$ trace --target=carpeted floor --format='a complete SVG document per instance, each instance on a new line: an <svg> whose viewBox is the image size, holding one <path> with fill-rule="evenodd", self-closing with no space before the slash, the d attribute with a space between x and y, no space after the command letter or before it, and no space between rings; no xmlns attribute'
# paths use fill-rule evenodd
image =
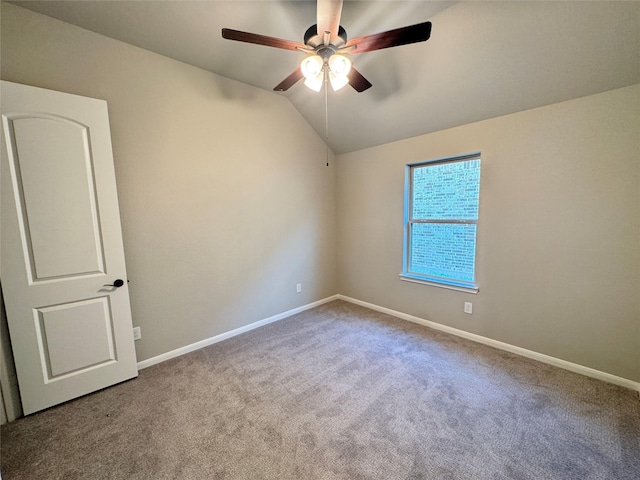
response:
<svg viewBox="0 0 640 480"><path fill-rule="evenodd" d="M474 479L640 479L640 400L634 392L387 316L346 302L336 301L142 371L138 378L1 427L2 479Z"/></svg>

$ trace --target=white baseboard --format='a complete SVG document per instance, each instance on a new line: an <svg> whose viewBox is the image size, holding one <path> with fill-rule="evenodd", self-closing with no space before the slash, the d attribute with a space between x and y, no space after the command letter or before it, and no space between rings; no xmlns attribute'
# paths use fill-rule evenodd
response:
<svg viewBox="0 0 640 480"><path fill-rule="evenodd" d="M205 347L260 327L286 318L301 312L311 309L339 298L338 294L324 299L263 319L250 324L209 338L168 352L136 363L139 370L140 370L165 361Z"/></svg>
<svg viewBox="0 0 640 480"><path fill-rule="evenodd" d="M640 383L577 364L502 342L451 327L400 312L373 304L342 295L337 295L338 299L352 303L399 318L431 328L458 336L476 342L532 359L583 375L617 385L634 390L640 393Z"/></svg>
<svg viewBox="0 0 640 480"><path fill-rule="evenodd" d="M205 347L224 340L316 307L334 300L339 299L437 330L461 337L466 339L548 364L593 378L634 390L640 393L640 383L604 372L499 341L444 325L417 317L408 314L339 294L337 294L326 298L261 320L250 324L168 352L136 363L139 370Z"/></svg>

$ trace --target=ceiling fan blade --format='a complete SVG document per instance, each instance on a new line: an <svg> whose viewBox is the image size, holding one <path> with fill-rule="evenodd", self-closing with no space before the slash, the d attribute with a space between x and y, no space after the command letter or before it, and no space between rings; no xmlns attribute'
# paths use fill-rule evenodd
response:
<svg viewBox="0 0 640 480"><path fill-rule="evenodd" d="M349 83L356 91L360 93L366 90L373 85L359 72L352 66L348 74Z"/></svg>
<svg viewBox="0 0 640 480"><path fill-rule="evenodd" d="M302 70L298 67L298 68L276 86L273 90L282 92L287 90L297 82L303 78Z"/></svg>
<svg viewBox="0 0 640 480"><path fill-rule="evenodd" d="M288 40L241 31L226 28L222 28L222 37L226 39L261 45L283 49L292 50L296 51L300 49L304 49L308 48L304 44Z"/></svg>
<svg viewBox="0 0 640 480"><path fill-rule="evenodd" d="M355 45L356 49L349 53L356 54L414 43L426 41L430 38L432 24L428 21L422 23L396 29L376 34L355 38L348 41L346 47Z"/></svg>
<svg viewBox="0 0 640 480"><path fill-rule="evenodd" d="M330 32L330 40L335 39L338 35L343 2L343 0L317 0L317 32L321 38L326 31Z"/></svg>

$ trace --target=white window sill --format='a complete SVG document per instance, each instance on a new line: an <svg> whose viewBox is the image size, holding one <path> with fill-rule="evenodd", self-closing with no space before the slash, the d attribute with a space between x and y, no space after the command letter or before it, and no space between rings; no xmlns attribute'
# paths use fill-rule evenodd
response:
<svg viewBox="0 0 640 480"><path fill-rule="evenodd" d="M474 294L478 294L479 288L477 287L468 287L452 284L443 283L432 281L430 281L404 274L399 274L400 279L404 281L421 284L442 288Z"/></svg>

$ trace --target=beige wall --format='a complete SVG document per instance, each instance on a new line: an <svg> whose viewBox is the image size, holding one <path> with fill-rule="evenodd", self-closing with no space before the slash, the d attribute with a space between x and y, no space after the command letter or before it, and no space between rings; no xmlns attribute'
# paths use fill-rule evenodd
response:
<svg viewBox="0 0 640 480"><path fill-rule="evenodd" d="M338 156L338 275L341 294L640 382L640 85L629 87ZM404 164L477 151L483 152L477 251L477 278L480 290L476 295L401 281ZM473 315L463 314L463 302L473 302Z"/></svg>
<svg viewBox="0 0 640 480"><path fill-rule="evenodd" d="M5 80L102 99L108 102L134 323L142 327L142 339L136 343L138 360L143 360L335 294L335 166L326 167L324 143L285 98L5 3L2 4L1 78ZM295 284L302 283L303 291L297 295Z"/></svg>

